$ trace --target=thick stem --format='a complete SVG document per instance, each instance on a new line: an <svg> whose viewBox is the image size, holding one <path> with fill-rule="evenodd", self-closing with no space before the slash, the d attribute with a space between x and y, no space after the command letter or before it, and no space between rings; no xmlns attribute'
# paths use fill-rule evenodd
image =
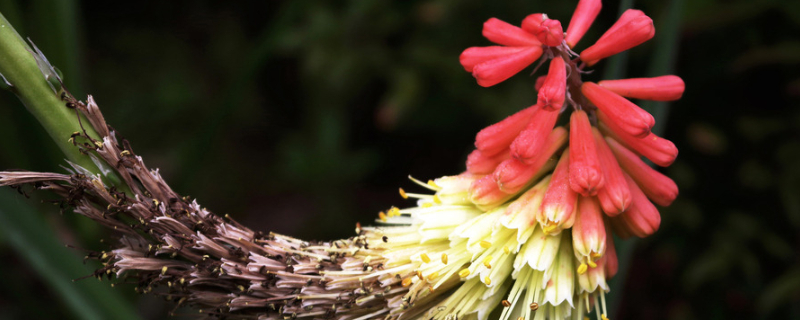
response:
<svg viewBox="0 0 800 320"><path fill-rule="evenodd" d="M111 172L106 176L114 185L119 185L120 180L113 171L106 168L101 171L91 159L79 151L68 138L75 132L86 130L89 136L100 137L84 118L82 129L75 109L68 109L60 96L64 92L54 74L50 74L47 80L34 57L35 52L19 35L2 14L0 14L0 72L10 86L9 90L16 94L26 107L42 125L64 154L68 160L81 166L93 172Z"/></svg>

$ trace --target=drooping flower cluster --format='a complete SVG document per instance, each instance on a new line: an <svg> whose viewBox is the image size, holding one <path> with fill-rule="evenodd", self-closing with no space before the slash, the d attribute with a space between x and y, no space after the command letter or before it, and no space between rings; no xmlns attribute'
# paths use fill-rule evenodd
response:
<svg viewBox="0 0 800 320"><path fill-rule="evenodd" d="M668 101L680 98L684 89L684 82L677 76L584 82L581 77L590 66L605 58L637 46L653 37L655 32L652 20L639 10L627 10L597 42L577 54L573 50L602 8L599 0L581 0L565 33L559 21L540 13L528 15L518 27L492 17L483 24L483 35L497 46L467 48L461 55L460 61L465 70L472 73L480 86L489 87L504 81L539 61L539 66L549 61L547 73L536 80L537 103L479 132L475 142L476 149L467 158L467 171L459 176L435 180L431 185L438 186L433 197L418 195L418 207L382 215L380 219L391 224L423 220L422 229L412 227L403 232L428 232L426 228L437 230L443 242L446 234L450 245L426 246L411 258L424 270L419 280L425 282L426 269L436 270L437 274L456 274L456 268L429 262L424 256L459 255L459 264L466 262L462 275L464 282L452 298L439 305L433 314L461 316L475 312L480 317L496 306L497 296L505 294L501 319L580 318L595 306L605 319L604 293L609 289L605 281L617 272L617 261L611 231L624 238L649 236L660 226L660 215L655 205L667 206L675 199L679 190L674 182L645 163L643 157L662 167L670 166L679 152L671 142L653 134L654 117L627 99ZM434 229L444 222L460 221L456 216L465 221L451 229ZM466 212L483 212L468 219ZM465 261L464 252L473 256Z"/></svg>
<svg viewBox="0 0 800 320"><path fill-rule="evenodd" d="M461 55L461 64L485 87L496 85L538 61L549 62L547 74L536 80L537 103L481 131L476 138L476 150L467 157L467 172L423 182L411 179L433 194L399 192L402 197L417 199L415 207L379 212L378 227L356 227L356 237L328 242L310 242L270 233L255 232L229 218L220 218L171 189L156 170L150 170L125 142L119 142L90 96L85 104L63 91L60 98L83 115L99 137L78 131L70 140L101 167L118 172L122 186L109 185L102 177L73 164L71 175L17 171L0 173L0 185L33 184L36 188L52 190L64 199L62 204L118 233L121 237L112 250L89 255L105 264L95 275L128 279L137 284L137 292L158 291L178 304L193 304L209 316L254 319L488 319L493 310L503 319L581 319L592 310L606 320L605 292L609 290L606 280L617 272L618 264L611 231L624 238L649 236L659 228L660 216L654 204L668 206L679 193L674 182L645 163L643 157L660 166L669 166L678 154L674 144L651 133L655 119L626 98L667 101L681 98L685 83L676 76L583 82L584 68L654 37L653 21L639 10L628 10L597 42L577 55L573 50L600 11L600 0L581 0L565 33L560 22L542 14L531 14L517 27L492 17L484 24L483 35L498 46L468 48Z"/></svg>

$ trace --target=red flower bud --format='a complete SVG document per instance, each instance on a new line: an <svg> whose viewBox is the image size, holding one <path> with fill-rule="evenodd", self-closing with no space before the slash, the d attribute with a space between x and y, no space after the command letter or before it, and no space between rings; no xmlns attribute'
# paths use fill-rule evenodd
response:
<svg viewBox="0 0 800 320"><path fill-rule="evenodd" d="M559 111L549 111L538 107L535 113L531 118L526 128L520 132L511 144L511 152L513 157L517 158L523 162L528 164L532 164L544 146L548 136L553 129L559 115Z"/></svg>
<svg viewBox="0 0 800 320"><path fill-rule="evenodd" d="M629 233L638 237L643 238L652 234L659 229L661 219L660 214L653 204L648 200L646 196L636 184L626 173L625 177L630 189L632 197L631 207L614 219L622 219L624 222L623 228L626 228Z"/></svg>
<svg viewBox="0 0 800 320"><path fill-rule="evenodd" d="M488 40L497 44L513 47L540 46L541 44L534 35L524 31L520 28L498 19L494 18L491 18L484 23L482 33Z"/></svg>
<svg viewBox="0 0 800 320"><path fill-rule="evenodd" d="M541 24L548 17L542 13L534 13L536 14L531 14L527 16L523 20L521 24L521 28L532 35L536 34Z"/></svg>
<svg viewBox="0 0 800 320"><path fill-rule="evenodd" d="M657 204L663 206L669 206L679 193L678 187L673 180L657 171L645 163L635 154L608 136L607 139L608 145L615 155L619 164L631 177L641 189L648 198Z"/></svg>
<svg viewBox="0 0 800 320"><path fill-rule="evenodd" d="M594 127L592 131L597 147L598 156L603 170L605 183L604 187L598 191L597 196L603 210L608 216L613 217L626 210L629 206L631 201L631 197L629 189L621 168L609 147L598 130Z"/></svg>
<svg viewBox="0 0 800 320"><path fill-rule="evenodd" d="M542 49L539 45L532 47L527 47L523 50L483 62L473 67L473 75L477 80L479 85L486 87L492 86L506 80L515 74L519 72L537 60L542 55Z"/></svg>
<svg viewBox="0 0 800 320"><path fill-rule="evenodd" d="M597 114L599 121L599 128L604 134L613 138L628 148L635 151L641 155L647 158L657 165L664 167L669 166L676 158L678 154L678 150L672 142L657 136L652 133L643 138L639 138L629 135L617 126L616 123L612 122L604 112L598 110Z"/></svg>
<svg viewBox="0 0 800 320"><path fill-rule="evenodd" d="M538 91L540 90L544 83L546 78L546 76L538 76L535 83L535 90Z"/></svg>
<svg viewBox="0 0 800 320"><path fill-rule="evenodd" d="M566 41L568 46L572 48L576 45L591 25L599 13L602 7L601 0L580 0L572 17L568 26L566 34Z"/></svg>
<svg viewBox="0 0 800 320"><path fill-rule="evenodd" d="M535 33L538 40L543 44L549 46L560 46L564 39L564 35L562 27L559 20L552 19L544 19L538 27Z"/></svg>
<svg viewBox="0 0 800 320"><path fill-rule="evenodd" d="M604 186L604 179L602 170L599 161L590 123L585 111L581 110L577 110L571 115L570 122L570 139L569 147L570 153L569 176L570 187L576 192L586 197L596 195L599 189Z"/></svg>
<svg viewBox="0 0 800 320"><path fill-rule="evenodd" d="M572 230L574 252L577 257L584 257L593 261L599 258L605 253L606 243L606 229L603 222L603 217L595 197L586 197L580 196L578 202L578 208L577 215Z"/></svg>
<svg viewBox="0 0 800 320"><path fill-rule="evenodd" d="M652 19L639 10L628 9L620 18L595 44L581 52L580 58L590 66L594 64L599 60L632 48L650 39L654 36L655 32Z"/></svg>
<svg viewBox="0 0 800 320"><path fill-rule="evenodd" d="M556 151L560 150L567 140L567 131L562 127L555 127L549 134L540 153L528 164L513 158L505 161L498 165L493 174L502 191L511 194L518 192L545 169L550 169L555 162L551 157Z"/></svg>
<svg viewBox="0 0 800 320"><path fill-rule="evenodd" d="M499 153L508 148L517 136L528 124L532 116L539 107L535 105L518 112L497 123L483 129L476 135L475 145L477 149L481 151L482 155L490 157Z"/></svg>
<svg viewBox="0 0 800 320"><path fill-rule="evenodd" d="M607 230L606 247L606 252L602 259L606 259L604 266L604 269L607 280L608 279L612 278L618 271L619 266L616 251L613 240L612 233Z"/></svg>
<svg viewBox="0 0 800 320"><path fill-rule="evenodd" d="M468 156L466 164L467 168L467 171L473 174L488 174L493 172L497 166L503 161L510 158L510 153L509 149L505 149L498 154L491 156L486 156L479 150L475 150Z"/></svg>
<svg viewBox="0 0 800 320"><path fill-rule="evenodd" d="M482 63L503 57L519 53L520 52L526 50L526 47L515 47L493 46L487 47L470 47L463 51L459 58L460 62L466 71L473 72L474 67Z"/></svg>
<svg viewBox="0 0 800 320"><path fill-rule="evenodd" d="M599 110L606 114L615 125L624 130L627 134L637 137L645 137L650 133L650 129L655 125L655 120L650 114L626 99L592 82L585 82L581 87L581 91L591 102L597 106Z"/></svg>
<svg viewBox="0 0 800 320"><path fill-rule="evenodd" d="M566 82L566 67L563 59L559 55L550 62L549 70L542 86L538 93L538 99L537 104L546 110L555 111L560 111L565 100Z"/></svg>
<svg viewBox="0 0 800 320"><path fill-rule="evenodd" d="M673 75L664 76L649 78L637 78L617 80L603 80L597 84L622 96L630 98L639 99L661 101L670 101L680 99L684 91L685 85L681 78Z"/></svg>
<svg viewBox="0 0 800 320"><path fill-rule="evenodd" d="M577 204L578 194L569 187L569 150L565 150L562 154L560 159L553 173L542 202L542 209L540 214L537 219L546 234L556 234L563 230L571 227L575 219L571 219L575 210Z"/></svg>
<svg viewBox="0 0 800 320"><path fill-rule="evenodd" d="M470 187L468 195L471 202L480 208L487 210L501 204L510 197L510 195L501 191L498 186L498 184L493 175L487 175L474 181Z"/></svg>

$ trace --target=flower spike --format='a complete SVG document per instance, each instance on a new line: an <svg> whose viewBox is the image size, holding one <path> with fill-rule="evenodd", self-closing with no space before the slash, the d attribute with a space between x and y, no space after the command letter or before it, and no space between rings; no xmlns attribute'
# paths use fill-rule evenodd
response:
<svg viewBox="0 0 800 320"><path fill-rule="evenodd" d="M525 31L520 28L498 19L494 18L491 18L484 23L482 32L483 36L492 42L505 46L512 47L524 47L541 45L540 41L533 35Z"/></svg>
<svg viewBox="0 0 800 320"><path fill-rule="evenodd" d="M673 75L664 76L649 78L636 78L617 80L605 80L598 82L598 85L622 96L629 98L660 101L671 101L680 99L684 91L685 85L681 78Z"/></svg>
<svg viewBox="0 0 800 320"><path fill-rule="evenodd" d="M590 66L594 65L599 60L632 48L652 38L655 34L655 30L652 19L645 15L642 11L633 9L628 9L620 18L595 44L580 53L581 60L585 62Z"/></svg>
<svg viewBox="0 0 800 320"><path fill-rule="evenodd" d="M564 61L562 57L559 56L554 58L550 63L549 70L543 84L538 93L538 99L537 104L541 106L543 109L551 111L560 111L565 100L566 86L566 69Z"/></svg>
<svg viewBox="0 0 800 320"><path fill-rule="evenodd" d="M580 0L572 17L568 26L565 39L569 48L574 48L579 41L589 28L599 13L602 7L601 0Z"/></svg>
<svg viewBox="0 0 800 320"><path fill-rule="evenodd" d="M655 120L650 114L626 99L592 82L585 82L581 87L581 92L604 113L620 128L630 135L641 138L646 136L650 133L650 129L655 125Z"/></svg>
<svg viewBox="0 0 800 320"><path fill-rule="evenodd" d="M585 111L581 110L577 110L571 115L570 122L570 144L569 182L572 190L586 197L596 195L599 189L604 186L604 178L598 157L594 140L592 134L592 129Z"/></svg>

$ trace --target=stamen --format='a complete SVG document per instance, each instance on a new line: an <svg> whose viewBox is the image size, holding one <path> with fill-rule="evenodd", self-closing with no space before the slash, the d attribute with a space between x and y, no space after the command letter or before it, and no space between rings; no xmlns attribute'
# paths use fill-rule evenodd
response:
<svg viewBox="0 0 800 320"><path fill-rule="evenodd" d="M422 271L417 270L416 273L417 277L421 280L424 280L424 278L421 272Z"/></svg>
<svg viewBox="0 0 800 320"><path fill-rule="evenodd" d="M505 299L501 301L501 304L505 307L510 307L511 305L511 304L507 299L506 301Z"/></svg>
<svg viewBox="0 0 800 320"><path fill-rule="evenodd" d="M408 178L413 182L425 188L433 191L437 191L441 188L435 184L432 180L429 180L427 184L426 183L414 178L413 177L409 175Z"/></svg>
<svg viewBox="0 0 800 320"><path fill-rule="evenodd" d="M387 212L388 216L390 217L399 216L401 215L400 211L401 210L396 207L391 207Z"/></svg>
<svg viewBox="0 0 800 320"><path fill-rule="evenodd" d="M404 199L408 199L408 195L406 193L403 188L399 188L399 192L400 196Z"/></svg>
<svg viewBox="0 0 800 320"><path fill-rule="evenodd" d="M598 267L597 266L597 265L594 261L590 260L586 261L588 262L589 267L594 268Z"/></svg>
<svg viewBox="0 0 800 320"><path fill-rule="evenodd" d="M382 211L380 211L378 215L380 220L384 222L386 222L388 219L386 213L385 213Z"/></svg>
<svg viewBox="0 0 800 320"><path fill-rule="evenodd" d="M438 272L434 272L428 276L428 280L431 281L435 280L439 276L439 272L437 271Z"/></svg>
<svg viewBox="0 0 800 320"><path fill-rule="evenodd" d="M446 265L448 262L448 255L446 253L442 253L442 258L441 256L442 263Z"/></svg>
<svg viewBox="0 0 800 320"><path fill-rule="evenodd" d="M465 278L470 275L470 271L466 268L464 268L458 273L460 278Z"/></svg>
<svg viewBox="0 0 800 320"><path fill-rule="evenodd" d="M505 254L509 254L510 252L510 248L509 250L508 246L504 246L503 249L503 250Z"/></svg>
<svg viewBox="0 0 800 320"><path fill-rule="evenodd" d="M440 197L439 199L438 195L434 195L433 197L433 201L437 204L441 204L442 203Z"/></svg>
<svg viewBox="0 0 800 320"><path fill-rule="evenodd" d="M405 287L409 287L412 283L412 279L410 276L409 278L405 278L401 283L402 286Z"/></svg>
<svg viewBox="0 0 800 320"><path fill-rule="evenodd" d="M491 265L490 263L492 259L492 257L493 256L489 255L483 261L484 266L489 269L491 269Z"/></svg>
<svg viewBox="0 0 800 320"><path fill-rule="evenodd" d="M422 253L420 256L424 263L430 263L431 261L431 260L426 253Z"/></svg>
<svg viewBox="0 0 800 320"><path fill-rule="evenodd" d="M540 305L536 302L532 302L529 306L529 308L533 311L534 311L538 310L539 306Z"/></svg>
<svg viewBox="0 0 800 320"><path fill-rule="evenodd" d="M488 276L487 275L484 279L484 283L488 286L491 285L491 281L492 282L490 277Z"/></svg>
<svg viewBox="0 0 800 320"><path fill-rule="evenodd" d="M581 275L587 272L588 268L587 264L585 263L581 263L577 269L578 274L582 274Z"/></svg>
<svg viewBox="0 0 800 320"><path fill-rule="evenodd" d="M483 239L480 243L480 246L486 249L490 248L492 244L490 244L492 243L484 240Z"/></svg>

